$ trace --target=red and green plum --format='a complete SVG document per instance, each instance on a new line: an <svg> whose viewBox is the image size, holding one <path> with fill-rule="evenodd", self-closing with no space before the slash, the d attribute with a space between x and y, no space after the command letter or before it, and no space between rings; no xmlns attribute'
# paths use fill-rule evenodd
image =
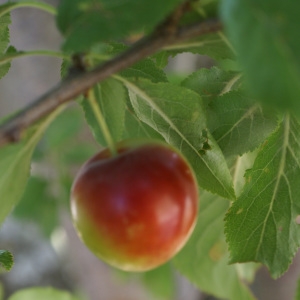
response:
<svg viewBox="0 0 300 300"><path fill-rule="evenodd" d="M112 156L110 149L102 150L83 165L74 181L71 193L71 211L74 224L82 240L92 252L102 260L113 266L126 271L144 271L152 269L164 263L173 257L184 245L191 234L196 223L198 202L198 191L196 179L192 169L182 154L166 144L154 141L140 142L127 141L116 144L117 154Z"/></svg>

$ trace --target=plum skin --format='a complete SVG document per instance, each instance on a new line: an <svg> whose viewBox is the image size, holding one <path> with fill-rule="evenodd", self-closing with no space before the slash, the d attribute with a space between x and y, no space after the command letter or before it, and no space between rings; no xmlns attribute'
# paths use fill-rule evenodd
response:
<svg viewBox="0 0 300 300"><path fill-rule="evenodd" d="M198 191L196 179L193 171L183 156L168 145L160 142L138 142L126 141L116 145L118 154L113 157L108 149L104 149L87 161L79 171L74 181L71 191L71 212L74 224L81 239L94 254L107 263L117 268L127 271L146 271L157 267L172 258L184 245L191 234L196 223L198 207Z"/></svg>

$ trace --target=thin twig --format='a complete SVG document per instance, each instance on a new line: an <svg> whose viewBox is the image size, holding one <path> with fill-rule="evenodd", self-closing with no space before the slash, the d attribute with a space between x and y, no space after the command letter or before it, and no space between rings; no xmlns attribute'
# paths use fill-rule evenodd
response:
<svg viewBox="0 0 300 300"><path fill-rule="evenodd" d="M176 30L170 30L170 25L166 31L161 25L151 36L143 38L126 51L88 72L76 75L63 81L51 90L26 107L13 117L0 126L0 147L10 143L18 142L21 138L22 131L56 109L60 105L69 101L84 93L95 84L124 69L129 67L140 60L148 56L153 54L165 46L166 46L203 35L211 32L215 32L221 30L221 24L219 20L211 19L203 22L186 27L183 27ZM175 27L174 19L172 21Z"/></svg>

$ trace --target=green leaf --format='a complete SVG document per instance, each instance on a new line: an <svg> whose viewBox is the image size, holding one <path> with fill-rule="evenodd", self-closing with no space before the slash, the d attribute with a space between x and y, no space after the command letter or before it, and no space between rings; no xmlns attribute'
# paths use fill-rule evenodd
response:
<svg viewBox="0 0 300 300"><path fill-rule="evenodd" d="M295 295L294 300L300 300L300 279L298 279L297 283L297 287Z"/></svg>
<svg viewBox="0 0 300 300"><path fill-rule="evenodd" d="M237 51L241 65L245 72L245 76L248 81L251 92L262 101L267 104L283 109L288 109L299 115L300 111L300 58L299 54L300 50L299 21L300 1L264 0L266 1L254 0L229 0L227 1L222 1L221 11L226 28L234 46Z"/></svg>
<svg viewBox="0 0 300 300"><path fill-rule="evenodd" d="M292 118L287 115L281 125L267 140L261 147L252 169L247 171L245 177L246 183L243 191L237 201L233 203L226 216L226 223L225 232L231 255L231 263L238 262L256 261L265 264L275 279L287 270L300 244L300 229L296 219L300 214L300 191L299 187L300 177L300 125Z"/></svg>
<svg viewBox="0 0 300 300"><path fill-rule="evenodd" d="M5 295L4 290L3 283L0 283L0 300L4 300L4 293Z"/></svg>
<svg viewBox="0 0 300 300"><path fill-rule="evenodd" d="M9 34L9 27L8 27L11 23L11 19L9 14L4 14L6 15L1 16L0 21L0 53L5 53L6 50L8 46L10 37ZM1 5L0 8L1 10Z"/></svg>
<svg viewBox="0 0 300 300"><path fill-rule="evenodd" d="M8 300L55 300L78 300L78 298L72 295L68 292L59 290L52 288L46 287L37 287L33 288L29 288L22 290L18 291L8 298Z"/></svg>
<svg viewBox="0 0 300 300"><path fill-rule="evenodd" d="M162 136L150 126L140 120L136 114L131 104L129 98L126 103L125 120L124 125L124 129L122 137L124 139L144 138L153 139L158 139L163 140Z"/></svg>
<svg viewBox="0 0 300 300"><path fill-rule="evenodd" d="M157 53L152 56L155 61L157 66L161 68L164 68L168 65L170 53L167 51L161 51Z"/></svg>
<svg viewBox="0 0 300 300"><path fill-rule="evenodd" d="M124 126L125 110L126 96L124 87L121 83L114 79L108 79L96 85L94 89L98 106L103 115L111 135L114 141L119 141L122 135L123 130ZM86 119L92 130L95 138L100 145L107 146L106 140L102 132L97 119L89 101L85 100L81 104L85 112Z"/></svg>
<svg viewBox="0 0 300 300"><path fill-rule="evenodd" d="M47 150L48 151L61 146L67 143L72 139L76 138L76 137L84 124L84 118L82 117L82 113L80 109L73 107L69 107L68 109L63 111L56 119L55 122L51 123L47 129L45 133L45 138L43 139L43 143L46 144Z"/></svg>
<svg viewBox="0 0 300 300"><path fill-rule="evenodd" d="M227 160L229 166L231 166L230 170L232 175L233 173L234 188L236 192L236 194L238 197L241 193L245 184L245 180L244 175L246 171L252 167L257 155L258 149L254 150L256 151L244 153L242 156L230 156Z"/></svg>
<svg viewBox="0 0 300 300"><path fill-rule="evenodd" d="M6 3L2 5L0 5L0 18L4 15L17 8L22 7L31 7L40 9L51 14L56 14L56 10L53 6L46 3L43 3L38 0L32 0L34 1L28 0L24 0L16 2L12 2L9 0L8 3Z"/></svg>
<svg viewBox="0 0 300 300"><path fill-rule="evenodd" d="M11 270L12 267L14 263L13 255L8 251L4 250L0 250L0 262L1 266L3 266L7 271Z"/></svg>
<svg viewBox="0 0 300 300"><path fill-rule="evenodd" d="M49 50L42 50L22 51L17 51L15 47L11 46L10 45L5 53L5 54L0 57L0 65L2 69L5 65L7 65L13 60L17 58L20 58L28 56L46 56L58 58L62 58L67 60L71 60L70 59L67 55L62 53Z"/></svg>
<svg viewBox="0 0 300 300"><path fill-rule="evenodd" d="M145 59L120 72L120 75L127 78L132 78L130 77L148 79L151 81L155 83L160 82L166 82L168 81L165 73L155 65L155 63L150 59Z"/></svg>
<svg viewBox="0 0 300 300"><path fill-rule="evenodd" d="M154 58L158 57L158 61L162 62L161 61L163 57L169 56L173 57L181 53L188 52L202 55L206 55L216 60L231 59L235 58L235 55L229 44L228 44L225 36L220 32L217 33L215 33L204 35L196 39L186 41L179 44L176 44L165 47L163 51L158 53L159 54L154 55Z"/></svg>
<svg viewBox="0 0 300 300"><path fill-rule="evenodd" d="M148 31L152 29L168 15L182 0L171 0L167 1L153 0L69 0L62 0L59 6L57 20L58 27L67 38L63 46L65 50L77 51L83 51L88 49L93 45L99 42L124 38L126 35L144 30Z"/></svg>
<svg viewBox="0 0 300 300"><path fill-rule="evenodd" d="M26 185L29 176L31 157L35 147L41 138L43 133L48 126L64 107L62 106L42 121L32 127L26 132L23 140L17 144L9 145L0 149L0 204L1 208L0 213L0 224L4 221L5 217L10 213L21 197Z"/></svg>
<svg viewBox="0 0 300 300"><path fill-rule="evenodd" d="M55 200L51 195L49 189L49 184L46 180L39 177L32 176L29 180L24 194L22 197L20 202L13 211L13 215L18 218L31 221L36 222L43 231L46 236L50 236L50 235L58 223L57 210L57 204Z"/></svg>
<svg viewBox="0 0 300 300"><path fill-rule="evenodd" d="M252 264L248 264L242 266L228 265L228 252L223 231L224 227L223 219L226 211L230 203L215 195L210 194L206 192L200 192L200 208L196 227L191 237L185 246L173 260L175 267L195 285L204 292L211 294L222 299L238 300L255 299L246 285L245 280L250 277L251 280L257 267Z"/></svg>
<svg viewBox="0 0 300 300"><path fill-rule="evenodd" d="M147 272L141 275L142 277L143 282L151 293L156 296L156 299L173 299L176 291L175 280L173 270L170 265L171 264L164 264L163 266Z"/></svg>
<svg viewBox="0 0 300 300"><path fill-rule="evenodd" d="M232 91L221 96L215 99L209 104L208 113L208 126L212 134L225 155L229 155L236 154L240 155L248 151L252 151L260 145L276 128L278 123L276 114L269 109L264 109L256 102L239 91Z"/></svg>
<svg viewBox="0 0 300 300"><path fill-rule="evenodd" d="M140 80L135 82L126 81L125 84L128 88L131 101L135 111L140 120L146 123L162 135L166 141L179 149L187 158L194 169L200 186L204 188L227 198L234 198L234 191L232 187L232 180L224 157L217 144L206 129L205 116L201 99L199 95L188 89L167 83L162 83L154 84L147 81Z"/></svg>
<svg viewBox="0 0 300 300"><path fill-rule="evenodd" d="M213 99L230 91L238 89L241 85L240 81L241 75L235 72L227 72L215 66L209 69L203 68L193 73L184 80L181 85L197 92L207 104Z"/></svg>
<svg viewBox="0 0 300 300"><path fill-rule="evenodd" d="M195 24L195 23L203 21L205 19L212 18L216 18L218 14L219 9L218 0L195 0L190 3L190 10L186 12L183 16L181 20L181 23L186 24Z"/></svg>
<svg viewBox="0 0 300 300"><path fill-rule="evenodd" d="M6 51L9 52L11 51L10 48L8 50L7 48L9 44L10 39L9 32L9 26L11 22L11 19L9 14L5 14L0 17L0 56L5 55ZM1 78L6 75L10 68L10 62L9 62L2 65L0 65L0 78ZM0 5L0 13L1 11L2 5L1 7Z"/></svg>
<svg viewBox="0 0 300 300"><path fill-rule="evenodd" d="M121 71L120 75L127 78L132 78L130 77L148 79L153 82L168 82L167 77L163 70L157 66L153 60L149 58L147 58L140 61ZM107 48L106 52L110 57L118 55L128 49L129 47L123 44L114 42L109 44L112 48Z"/></svg>

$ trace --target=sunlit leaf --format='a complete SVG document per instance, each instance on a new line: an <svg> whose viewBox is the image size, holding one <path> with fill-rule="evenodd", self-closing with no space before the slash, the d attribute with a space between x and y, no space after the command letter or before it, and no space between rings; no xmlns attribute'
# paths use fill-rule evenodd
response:
<svg viewBox="0 0 300 300"><path fill-rule="evenodd" d="M283 122L276 132L262 145L252 168L246 172L246 183L243 191L237 201L234 202L226 216L226 224L225 231L231 255L231 263L238 262L256 261L265 264L275 279L287 270L300 244L300 229L296 219L300 214L300 191L299 187L300 177L300 125L292 118L287 115Z"/></svg>
<svg viewBox="0 0 300 300"><path fill-rule="evenodd" d="M194 169L200 185L204 188L228 198L234 198L234 194L231 177L225 160L221 151L211 135L206 129L205 114L200 96L194 92L188 89L167 83L153 84L147 81L139 81L133 82L126 82L132 104L139 118L158 132L164 137L166 141L179 149L187 158Z"/></svg>

